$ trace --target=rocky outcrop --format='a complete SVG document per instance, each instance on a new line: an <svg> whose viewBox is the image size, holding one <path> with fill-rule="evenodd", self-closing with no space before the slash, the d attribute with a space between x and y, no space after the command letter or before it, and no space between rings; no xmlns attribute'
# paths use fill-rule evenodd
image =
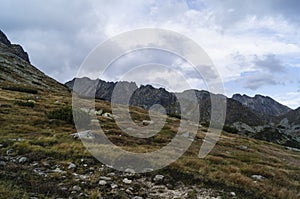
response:
<svg viewBox="0 0 300 199"><path fill-rule="evenodd" d="M30 63L29 57L28 55L20 45L16 44L11 44L11 43L3 32L0 29L0 41L1 49L0 53L10 53L17 56L18 57L24 60L29 63Z"/></svg>
<svg viewBox="0 0 300 199"><path fill-rule="evenodd" d="M279 103L273 99L267 96L257 95L253 96L255 97L250 97L246 95L234 94L231 98L238 101L241 103L252 110L255 113L264 117L273 116L279 116L285 114L292 109Z"/></svg>
<svg viewBox="0 0 300 199"><path fill-rule="evenodd" d="M0 30L0 43L1 43L8 46L11 45L11 44L6 35Z"/></svg>

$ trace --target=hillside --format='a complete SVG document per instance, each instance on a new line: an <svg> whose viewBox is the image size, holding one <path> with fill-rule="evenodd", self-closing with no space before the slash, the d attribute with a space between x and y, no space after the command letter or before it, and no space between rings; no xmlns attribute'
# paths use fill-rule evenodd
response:
<svg viewBox="0 0 300 199"><path fill-rule="evenodd" d="M184 155L170 165L159 170L141 174L135 173L129 165L125 172L116 170L110 165L103 164L93 157L78 137L94 142L103 135L96 131L77 133L74 125L71 106L72 97L70 92L67 88L38 70L28 62L14 54L5 50L6 47L0 50L1 83L0 96L0 198L158 198L276 198L288 198L292 199L300 197L300 153L283 146L223 131L220 140L208 156L202 159L198 158L199 149L203 142L206 134L215 131L195 122L189 125L198 127L197 135ZM135 138L125 133L116 125L114 117L111 113L111 103L101 99L96 99L95 106L97 113L95 120L100 124L110 141L125 150L138 153L144 153L156 150L168 144L178 131L180 120L175 117L168 117L165 125L156 135L149 138ZM149 112L141 107L131 106L130 113L135 124L142 125L149 120ZM94 114L91 112L82 110L81 114L88 117ZM237 101L229 102L230 106L243 106ZM110 146L103 144L103 149L111 150ZM179 136L191 138L190 135L183 134ZM114 157L113 160L120 160L124 157ZM95 121L90 121L89 126L93 126ZM244 117L252 117L251 114ZM124 108L123 104L118 107ZM148 164L146 159L143 163Z"/></svg>

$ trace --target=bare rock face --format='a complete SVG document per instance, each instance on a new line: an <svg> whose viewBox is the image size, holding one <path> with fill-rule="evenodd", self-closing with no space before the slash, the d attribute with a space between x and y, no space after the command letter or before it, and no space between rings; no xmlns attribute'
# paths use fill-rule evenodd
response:
<svg viewBox="0 0 300 199"><path fill-rule="evenodd" d="M4 33L0 30L0 43L2 43L8 46L12 45L11 44L10 42Z"/></svg>
<svg viewBox="0 0 300 199"><path fill-rule="evenodd" d="M240 102L241 103L245 106L249 108L255 113L262 116L279 116L285 114L291 110L290 108L281 104L277 102L273 99L267 96L257 95L253 96L255 97L250 97L246 95L235 94L232 98L233 99Z"/></svg>
<svg viewBox="0 0 300 199"><path fill-rule="evenodd" d="M17 56L18 57L24 60L29 63L30 63L29 57L28 55L20 45L16 44L11 44L11 43L3 32L0 29L0 37L1 53L10 53Z"/></svg>

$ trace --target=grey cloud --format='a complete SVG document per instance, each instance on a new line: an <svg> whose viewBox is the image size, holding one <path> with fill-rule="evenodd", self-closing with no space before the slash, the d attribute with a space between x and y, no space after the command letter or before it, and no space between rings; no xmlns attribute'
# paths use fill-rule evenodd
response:
<svg viewBox="0 0 300 199"><path fill-rule="evenodd" d="M274 55L267 55L262 58L260 58L256 57L254 63L258 69L262 69L263 71L267 71L272 73L276 73L283 72L285 71L285 67L284 67L279 59Z"/></svg>
<svg viewBox="0 0 300 199"><path fill-rule="evenodd" d="M257 89L267 85L275 85L282 84L278 81L276 81L274 77L268 74L259 73L255 73L250 75L249 75L243 78L243 84L244 88L250 89L253 90L257 90Z"/></svg>
<svg viewBox="0 0 300 199"><path fill-rule="evenodd" d="M70 1L57 1L45 2L34 0L25 1L7 0L1 1L0 14L0 20L1 28L13 43L18 43L22 45L24 49L28 52L33 65L37 67L47 74L62 82L72 79L76 74L78 67L90 50L104 38L103 33L94 31L98 22L92 14L92 8L90 3L82 0L69 2ZM88 33L92 33L94 38L90 39Z"/></svg>
<svg viewBox="0 0 300 199"><path fill-rule="evenodd" d="M239 1L241 0L229 0L225 1L221 0L214 0L205 2L207 7L212 10L220 10L215 17L215 20L220 23L224 27L230 27L234 23L245 18L246 17L251 15L252 16L262 17L267 16L282 16L286 19L294 23L299 24L299 13L300 1L296 0L247 0Z"/></svg>

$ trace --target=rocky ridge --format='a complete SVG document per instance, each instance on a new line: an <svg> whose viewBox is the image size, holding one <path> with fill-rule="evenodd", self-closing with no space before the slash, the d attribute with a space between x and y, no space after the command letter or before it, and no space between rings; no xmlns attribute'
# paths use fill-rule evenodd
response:
<svg viewBox="0 0 300 199"><path fill-rule="evenodd" d="M0 37L1 53L6 53L8 52L20 58L29 63L30 63L29 57L27 52L25 52L21 45L15 44L11 44L11 43L3 32L0 29Z"/></svg>
<svg viewBox="0 0 300 199"><path fill-rule="evenodd" d="M225 123L226 129L236 132L243 135L294 147L300 147L300 136L298 130L298 126L288 124L282 120L282 116L286 113L288 118L296 118L298 112L292 113L291 109L277 102L269 97L258 95L252 98L245 95L235 94L232 98L228 98L225 96L214 94L207 91L192 90L188 90L181 93L173 93L169 92L163 88L156 88L150 85L143 85L139 87L133 82L106 82L100 79L92 80L86 77L82 78L75 78L65 84L67 86L72 89L76 80L77 84L77 91L81 96L96 97L111 102L111 96L117 84L122 87L122 91L119 96L128 96L129 90L134 90L128 105L141 107L147 110L154 104L159 104L165 107L167 114L178 117L180 117L180 107L177 100L177 97L181 97L188 101L190 100L191 94L196 95L199 104L200 112L200 123L210 123L211 111L211 97L214 97L220 100L226 100L226 118ZM128 103L122 97L117 103Z"/></svg>
<svg viewBox="0 0 300 199"><path fill-rule="evenodd" d="M279 116L285 114L291 110L290 108L281 104L277 102L273 99L267 96L257 95L253 96L255 97L250 97L244 94L245 95L238 94L234 94L231 98L237 101L238 101L256 113L262 116Z"/></svg>

